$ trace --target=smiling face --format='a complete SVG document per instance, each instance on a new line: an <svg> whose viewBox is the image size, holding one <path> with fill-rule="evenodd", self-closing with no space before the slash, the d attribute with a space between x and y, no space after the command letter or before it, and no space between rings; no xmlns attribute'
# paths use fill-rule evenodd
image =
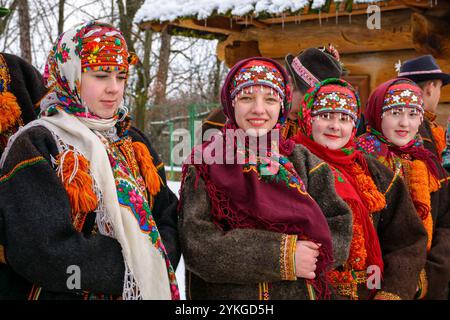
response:
<svg viewBox="0 0 450 320"><path fill-rule="evenodd" d="M337 150L342 148L350 141L355 124L351 117L349 115L339 112L325 112L313 117L312 118L312 136L314 141L331 150Z"/></svg>
<svg viewBox="0 0 450 320"><path fill-rule="evenodd" d="M383 113L382 118L381 127L383 135L396 145L400 147L405 145L410 142L414 138L418 131L420 125L422 121L422 116L417 108L411 108L407 107L405 108L394 108Z"/></svg>
<svg viewBox="0 0 450 320"><path fill-rule="evenodd" d="M81 74L81 97L88 107L90 111L101 118L106 119L112 118L116 113L123 99L126 80L126 71L94 71L90 70Z"/></svg>
<svg viewBox="0 0 450 320"><path fill-rule="evenodd" d="M275 91L267 87L258 85L244 89L243 91L236 96L234 106L235 119L238 126L252 136L259 136L264 134L274 128L278 120L281 108L281 102L279 97L273 94Z"/></svg>

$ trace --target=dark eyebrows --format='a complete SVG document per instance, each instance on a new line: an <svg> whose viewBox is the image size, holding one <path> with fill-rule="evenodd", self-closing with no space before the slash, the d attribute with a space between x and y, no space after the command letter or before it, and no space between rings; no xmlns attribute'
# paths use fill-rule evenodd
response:
<svg viewBox="0 0 450 320"><path fill-rule="evenodd" d="M110 74L112 73L112 71L107 69L108 70L94 70L94 72L102 72ZM121 71L120 73L119 71L119 75L125 75L129 74L125 71Z"/></svg>

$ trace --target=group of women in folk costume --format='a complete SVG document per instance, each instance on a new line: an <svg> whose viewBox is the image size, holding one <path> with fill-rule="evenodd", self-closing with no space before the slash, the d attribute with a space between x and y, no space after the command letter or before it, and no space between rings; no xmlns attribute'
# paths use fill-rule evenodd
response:
<svg viewBox="0 0 450 320"><path fill-rule="evenodd" d="M228 120L221 134L192 151L192 159L200 152L205 159L200 165L192 161L185 164L179 225L181 243L187 269L186 282L188 298L297 299L383 299L444 298L449 268L447 264L449 256L444 235L449 204L441 197L435 209L439 217L431 231L424 222L407 182L403 176L380 161L375 154L364 152L356 146L355 135L362 108L355 89L342 79L328 79L314 84L304 96L299 113L299 131L290 139L282 135L278 141L279 154L272 151L273 144L255 154L245 140L227 139L233 131L241 129L268 140L277 135L286 118L290 89L282 67L269 59L253 58L238 63L229 73L222 90L222 105ZM430 156L425 159L429 180L445 194L446 177L438 164ZM226 145L234 147L235 154L245 154L243 163L215 164L211 155L226 149ZM414 104L402 105L402 112L420 115L421 110ZM427 154L419 140L414 140L413 155ZM378 122L395 114L390 106L385 115L380 110ZM418 126L411 125L407 130L414 138L417 134ZM268 165L278 169L265 174ZM380 109L388 97L382 96ZM439 284L434 279L439 268ZM370 283L377 275L379 282ZM324 218L329 228L323 228ZM332 202L340 205L330 208ZM365 115L372 121L370 114Z"/></svg>
<svg viewBox="0 0 450 320"><path fill-rule="evenodd" d="M292 130L292 123L285 124L291 89L282 67L270 59L252 58L235 64L222 87L222 105L227 121L221 134L193 150L190 161L201 152L204 161L199 164L192 160L185 164L181 195L179 229L182 248L186 263L186 290L188 298L253 299L447 299L450 267L450 223L448 177L437 156L425 148L418 132L424 116L422 93L418 86L409 79L396 79L380 85L371 96L365 112L368 133L356 138L356 133L361 117L361 106L356 90L343 79L331 78L320 81L299 62L293 69L309 83L309 90L302 94L298 116L298 129ZM270 143L254 152L246 140L238 135L229 136L235 131L244 130L260 139L270 140L279 133L280 128L283 132L276 144L279 154L273 151L274 144ZM213 161L217 152L225 153L230 145L235 153L246 155L241 163L219 164ZM269 164L277 169L264 174ZM324 218L329 229L323 228ZM331 251L327 244L331 238Z"/></svg>
<svg viewBox="0 0 450 320"><path fill-rule="evenodd" d="M194 147L184 166L179 202L166 185L164 170L157 154L144 134L132 127L122 102L130 65L135 62L119 30L101 22L89 22L77 26L60 35L49 55L45 76L48 92L40 104L41 116L21 129L9 139L0 163L1 294L3 298L54 299L180 299L174 271L182 250L186 266L186 297L193 299L446 299L450 274L450 222L448 176L439 157L426 149L418 132L424 116L422 90L409 79L395 79L380 85L371 95L364 114L367 125L366 135L356 136L361 117L361 106L357 92L349 83L339 78L342 72L334 50L310 50L307 54L287 59L289 72L274 60L258 57L241 60L229 72L222 88L221 101L226 123L221 131L204 144ZM81 283L69 288L67 284L68 269L74 266L81 270ZM314 71L317 55L330 67ZM297 124L291 108L294 95ZM297 86L299 76L306 86Z"/></svg>

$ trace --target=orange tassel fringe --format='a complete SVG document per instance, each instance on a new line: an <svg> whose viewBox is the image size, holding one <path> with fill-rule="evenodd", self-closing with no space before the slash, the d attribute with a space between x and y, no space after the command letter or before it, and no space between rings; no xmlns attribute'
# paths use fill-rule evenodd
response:
<svg viewBox="0 0 450 320"><path fill-rule="evenodd" d="M431 176L424 162L420 160L415 160L411 162L411 169L409 172L409 187L411 196L416 209L418 214L421 219L426 230L428 235L427 249L429 250L431 247L432 239L433 223L431 213L431 209L430 184L432 180Z"/></svg>
<svg viewBox="0 0 450 320"><path fill-rule="evenodd" d="M434 140L436 144L437 151L440 159L442 159L442 153L446 147L445 131L442 127L438 126L436 126L431 129Z"/></svg>
<svg viewBox="0 0 450 320"><path fill-rule="evenodd" d="M0 133L5 131L9 129L16 124L21 114L21 110L17 102L16 97L12 93L8 92L3 92L5 93L0 93Z"/></svg>
<svg viewBox="0 0 450 320"><path fill-rule="evenodd" d="M364 270L367 268L366 263L367 255L367 251L365 245L365 240L363 228L360 220L358 216L353 213L353 235L350 248L349 256L347 260L349 262L353 270ZM356 212L355 204L347 202L353 212Z"/></svg>
<svg viewBox="0 0 450 320"><path fill-rule="evenodd" d="M58 170L58 176L62 177L62 182L68 194L72 209L72 216L74 222L78 214L86 214L95 210L99 201L93 189L93 180L89 173L89 161L81 155L76 155L73 150L69 150L58 155L57 160L58 166L62 166L62 170ZM69 181L73 173L74 177ZM75 167L77 159L77 169ZM60 162L63 157L63 163Z"/></svg>
<svg viewBox="0 0 450 320"><path fill-rule="evenodd" d="M148 191L150 195L154 196L160 191L161 185L164 183L158 173L158 171L153 162L153 158L150 153L147 147L143 143L139 142L133 142L132 144L134 151L136 160L140 169L141 173L143 177Z"/></svg>
<svg viewBox="0 0 450 320"><path fill-rule="evenodd" d="M355 178L356 182L360 191L363 202L367 205L367 209L372 213L380 211L386 206L386 201L384 196L377 188L372 178L364 173L363 169L358 165L354 165Z"/></svg>
<svg viewBox="0 0 450 320"><path fill-rule="evenodd" d="M328 279L333 286L339 290L339 286L346 286L351 285L351 291L345 289L345 293L338 293L340 294L349 295L351 299L358 299L357 288L357 282L355 281L351 270L365 270L367 267L367 251L362 223L357 215L353 214L353 235L350 247L349 255L343 271L333 270L327 273ZM365 174L363 169L359 165L355 164L352 168L353 173L355 176L355 180L363 202L367 207L370 214L380 211L386 206L385 196L379 191L371 176ZM351 202L347 202L353 213L357 210L356 205Z"/></svg>

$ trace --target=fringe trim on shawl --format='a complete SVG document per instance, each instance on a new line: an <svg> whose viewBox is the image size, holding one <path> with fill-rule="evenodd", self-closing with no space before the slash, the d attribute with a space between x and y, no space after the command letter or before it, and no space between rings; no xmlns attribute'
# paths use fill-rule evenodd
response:
<svg viewBox="0 0 450 320"><path fill-rule="evenodd" d="M135 279L127 263L125 263L125 272L124 283L123 296L122 296L124 300L143 300L143 298L140 291L138 287Z"/></svg>
<svg viewBox="0 0 450 320"><path fill-rule="evenodd" d="M72 208L72 220L76 230L81 231L83 227L86 216L86 214L95 210L96 214L96 221L100 234L109 236L115 238L113 226L104 206L103 199L100 190L89 173L89 161L82 155L78 152L71 149L68 149L58 155L56 160L58 177L60 177L69 196ZM136 281L127 263L125 261L125 267L124 284L122 296L123 300L142 300L142 296Z"/></svg>
<svg viewBox="0 0 450 320"><path fill-rule="evenodd" d="M144 179L148 192L154 197L160 190L162 184L164 184L162 179L159 175L156 167L153 162L153 158L150 153L147 147L143 143L139 142L133 142L132 144L134 151L136 160L140 169L142 175Z"/></svg>
<svg viewBox="0 0 450 320"><path fill-rule="evenodd" d="M431 199L430 195L432 187L435 187L433 179L436 179L429 172L424 162L420 160L415 160L411 162L411 169L409 172L409 188L412 199L418 214L428 234L427 248L428 252L431 248L433 229L433 222L431 214Z"/></svg>
<svg viewBox="0 0 450 320"><path fill-rule="evenodd" d="M75 219L78 214L86 214L95 210L98 203L97 197L93 190L93 180L89 173L89 169L90 165L88 160L79 153L68 148L67 150L59 154L56 158L57 167L56 172L60 178L68 194L70 200L71 206L72 217L75 223Z"/></svg>
<svg viewBox="0 0 450 320"><path fill-rule="evenodd" d="M94 191L97 197L98 201L98 205L96 211L96 222L100 234L109 236L116 239L114 228L109 216L106 211L100 189L96 185L94 179ZM124 283L122 295L122 300L142 300L143 298L140 291L136 281L128 265L124 258L125 270L124 279Z"/></svg>
<svg viewBox="0 0 450 320"><path fill-rule="evenodd" d="M18 122L21 115L21 110L19 105L18 105L16 97L12 93L8 92L3 92L5 93L0 93L0 133L5 131L9 129Z"/></svg>

